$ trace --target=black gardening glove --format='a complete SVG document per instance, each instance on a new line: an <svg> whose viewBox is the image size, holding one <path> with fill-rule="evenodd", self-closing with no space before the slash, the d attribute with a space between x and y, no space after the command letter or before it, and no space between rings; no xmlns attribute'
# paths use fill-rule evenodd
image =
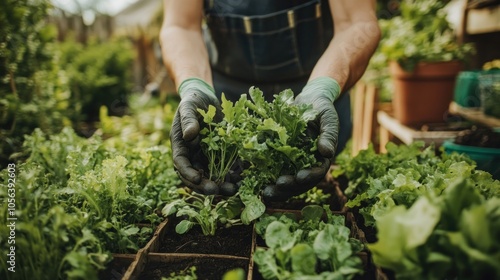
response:
<svg viewBox="0 0 500 280"><path fill-rule="evenodd" d="M201 150L199 133L202 120L201 116L197 109L207 111L210 104L216 108L216 120L221 119L220 103L216 96L213 88L201 79L195 78L191 78L186 80L180 85L178 90L181 100L175 115L172 126L170 136L173 154L173 158L174 166L182 182L192 189L199 193L206 194L219 194L221 191L215 182L203 177L204 172L207 171L207 161ZM233 188L229 188L232 191L237 191ZM223 188L222 194L227 188Z"/></svg>
<svg viewBox="0 0 500 280"><path fill-rule="evenodd" d="M324 179L329 169L337 147L339 128L339 122L336 110L333 104L340 94L341 90L338 82L331 78L327 77L320 77L313 80L309 81L302 91L295 99L295 104L312 104L313 109L318 112L316 119L309 124L312 134L319 135L317 146L318 146L319 156L322 162L321 166L298 171L296 175L285 175L278 178L275 185L266 186L263 191L264 198L268 200L280 201L284 201L291 197L301 194L316 186L320 181Z"/></svg>

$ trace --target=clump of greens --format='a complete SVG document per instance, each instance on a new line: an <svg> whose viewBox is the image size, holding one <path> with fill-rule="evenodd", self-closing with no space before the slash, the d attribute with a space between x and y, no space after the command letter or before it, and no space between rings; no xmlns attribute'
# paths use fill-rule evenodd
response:
<svg viewBox="0 0 500 280"><path fill-rule="evenodd" d="M351 279L356 275L363 273L362 261L356 254L362 250L363 246L360 241L350 237L350 230L345 225L345 216L333 215L328 207L322 207L315 205L310 205L302 209L302 219L298 220L294 215L285 214L263 215L256 224L256 232L265 239L268 248L257 248L254 258L260 272L264 279ZM326 221L322 220L326 215Z"/></svg>
<svg viewBox="0 0 500 280"><path fill-rule="evenodd" d="M383 33L379 48L379 52L384 58L385 62L392 60L396 61L406 70L410 72L414 69L415 65L420 62L436 62L457 60L462 61L466 60L474 53L475 49L471 43L462 44L458 43L456 36L446 17L445 6L448 1L422 0L403 0L400 7L401 15L392 18L388 20L381 20L382 33Z"/></svg>
<svg viewBox="0 0 500 280"><path fill-rule="evenodd" d="M297 105L293 103L294 97L292 90L285 90L278 94L272 102L265 102L262 91L253 87L249 90L250 101L245 93L240 99L234 103L223 98L221 106L224 117L220 122L214 122L215 107L211 106L207 111L199 110L207 127L201 130L202 140L202 149L209 161L209 178L221 184L237 159L244 161L250 165L243 173L259 172L259 176L263 178L262 183L274 181L281 175L294 174L301 169L313 166L318 163L313 153L316 149L316 142L306 134L307 123L315 118L316 114L311 105Z"/></svg>
<svg viewBox="0 0 500 280"><path fill-rule="evenodd" d="M201 144L202 150L209 162L207 177L219 184L223 183L230 170L237 162L246 167L241 174L243 178L239 191L239 196L245 207L241 215L243 223L248 224L263 214L265 207L259 197L259 192L265 184L274 183L279 176L296 174L299 170L319 165L315 156L316 146L316 140L306 133L307 124L316 117L316 113L310 104L294 105L294 96L292 90L285 90L279 93L272 102L266 102L261 91L257 88L252 87L249 91L250 100L245 93L239 100L234 103L222 97L222 112L224 116L221 122L214 122L215 107L210 107L207 111L199 110L207 127L199 131L202 136Z"/></svg>
<svg viewBox="0 0 500 280"><path fill-rule="evenodd" d="M198 278L196 274L196 267L194 266L192 266L187 269L182 270L178 272L173 272L168 276L170 277L161 277L161 280L197 280Z"/></svg>
<svg viewBox="0 0 500 280"><path fill-rule="evenodd" d="M376 221L378 232L378 242L368 245L369 249L372 253L374 261L377 265L394 271L397 278L404 279L500 279L500 242L498 238L500 234L500 197L484 198L470 180L459 178L446 189L441 196L422 196L408 209L403 205L394 207Z"/></svg>
<svg viewBox="0 0 500 280"><path fill-rule="evenodd" d="M439 195L455 180L458 175L462 176L475 185L478 190L486 197L500 196L500 181L494 180L489 173L475 169L475 162L464 155L443 153L437 156L433 146L425 148L423 142L416 142L409 145L396 145L390 142L387 146L387 154L377 154L371 146L354 157L350 156L349 151L344 151L336 158L340 168L334 171L333 176L345 175L350 181L345 193L349 199L346 204L347 207L359 209L359 213L363 215L366 226L373 226L376 220L397 205L404 205L409 208L420 196L428 194Z"/></svg>
<svg viewBox="0 0 500 280"><path fill-rule="evenodd" d="M220 223L228 227L242 223L238 218L241 212L242 205L240 200L236 197L232 197L226 200L221 200L216 203L214 201L215 195L204 195L193 192L188 192L185 188L178 189L179 198L172 201L166 205L162 210L163 216L168 216L176 213L176 217L187 217L178 223L175 229L178 234L183 234L190 230L195 225L199 225L204 235L215 235L217 229Z"/></svg>
<svg viewBox="0 0 500 280"><path fill-rule="evenodd" d="M306 192L296 196L296 198L302 200L306 203L320 205L328 203L328 199L332 196L330 193L324 193L323 189L321 189L316 186Z"/></svg>

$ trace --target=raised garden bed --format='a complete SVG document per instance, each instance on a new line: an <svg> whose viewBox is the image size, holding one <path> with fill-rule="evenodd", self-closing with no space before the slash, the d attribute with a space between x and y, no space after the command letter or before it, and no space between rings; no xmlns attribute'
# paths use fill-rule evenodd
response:
<svg viewBox="0 0 500 280"><path fill-rule="evenodd" d="M189 270L194 265L198 279L220 279L224 273L234 268L243 268L247 274L247 279L252 279L253 264L251 261L255 246L253 226L236 226L218 229L215 236L205 236L196 226L184 234L175 233L175 226L180 220L176 218L169 218L167 222L162 224L145 248L141 249L142 254L138 259L136 267L128 274L124 275L123 279L160 279L168 276L172 273L178 273Z"/></svg>
<svg viewBox="0 0 500 280"><path fill-rule="evenodd" d="M154 252L165 253L189 253L212 254L218 254L247 257L250 255L252 248L252 237L253 231L251 226L234 226L227 228L219 228L214 236L205 236L199 227L195 227L183 235L175 233L175 225L177 221L174 218L166 229L165 233L160 240L159 248Z"/></svg>
<svg viewBox="0 0 500 280"><path fill-rule="evenodd" d="M163 277L168 277L173 273L177 273L189 270L192 266L196 266L196 274L200 280L205 279L209 280L218 279L222 279L222 277L227 271L238 268L244 269L248 276L250 269L249 259L245 258L216 255L192 254L165 254L151 253L149 256L149 261L138 279L159 280ZM250 275L248 279L252 279Z"/></svg>

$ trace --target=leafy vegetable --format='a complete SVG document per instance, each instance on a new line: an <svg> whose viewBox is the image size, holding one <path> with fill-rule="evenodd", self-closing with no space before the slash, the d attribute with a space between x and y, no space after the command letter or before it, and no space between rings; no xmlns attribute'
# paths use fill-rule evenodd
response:
<svg viewBox="0 0 500 280"><path fill-rule="evenodd" d="M253 86L249 91L250 101L245 94L235 103L226 100L223 95L221 105L224 116L221 122L214 122L215 108L211 107L206 111L199 110L207 127L199 131L203 138L201 142L203 152L208 159L209 165L209 172L208 177L219 184L223 183L229 171L239 162L239 166L245 167L241 173L243 177L239 191L239 195L245 207L241 215L241 219L244 224L248 224L263 214L265 207L259 197L260 190L265 184L274 183L279 176L295 174L302 169L319 165L314 154L316 150L316 141L306 134L307 123L314 119L316 114L311 105L295 105L292 90L285 90L277 95L271 103L264 101L263 92Z"/></svg>
<svg viewBox="0 0 500 280"><path fill-rule="evenodd" d="M162 277L161 280L194 280L198 279L198 278L196 274L196 268L195 266L191 266L190 268L177 272L178 273L174 272L169 275L169 277Z"/></svg>
<svg viewBox="0 0 500 280"><path fill-rule="evenodd" d="M158 130L164 131L164 127L153 127L147 133L128 118L124 119L115 118L113 123L126 127L126 132L107 131L106 140L101 139L99 131L90 138L79 137L71 128L65 128L59 133L48 136L39 129L27 136L23 145L26 161L16 163L16 218L16 259L21 260L16 265L16 274L7 271L7 254L0 256L2 264L1 279L32 279L34 274L40 279L97 279L99 270L103 270L111 259L111 252L133 253L149 241L155 227L162 219L157 213L164 204L179 197L177 187L180 183L173 167L172 157L166 134L150 137ZM0 228L0 246L8 249L8 227ZM8 205L4 203L1 207L0 218L7 221ZM7 188L1 188L0 198L6 200L8 196ZM8 170L4 169L0 173L2 180L7 182ZM150 115L142 115L144 119L155 119ZM161 111L169 109L160 107Z"/></svg>
<svg viewBox="0 0 500 280"><path fill-rule="evenodd" d="M497 237L500 230L500 197L486 198L475 188L473 183L463 178L459 178L446 189L441 196L422 196L408 209L404 206L398 206L393 208L385 215L377 220L378 242L367 245L373 255L374 262L379 266L393 270L397 278L408 279L497 279L500 275L500 243Z"/></svg>
<svg viewBox="0 0 500 280"><path fill-rule="evenodd" d="M383 20L381 24L383 32L382 39L380 43L380 52L385 56L386 61L395 60L406 70L412 71L414 66L419 62L432 62L456 60L464 60L474 52L474 47L470 44L459 44L454 33L447 20L445 11L443 9L447 1L421 0L403 0L400 7L401 15L388 20Z"/></svg>
<svg viewBox="0 0 500 280"><path fill-rule="evenodd" d="M179 189L179 193L181 197L168 203L162 210L163 216L168 216L176 213L177 217L187 217L176 225L176 233L183 234L190 230L195 225L199 225L201 228L204 235L215 235L219 223L227 224L225 226L230 226L240 224L238 217L241 211L242 205L240 200L236 197L232 197L227 200L222 200L215 204L213 195L206 196L192 192L189 192L184 189Z"/></svg>
<svg viewBox="0 0 500 280"><path fill-rule="evenodd" d="M372 226L378 218L397 205L404 205L409 208L421 195L439 195L454 181L459 174L475 185L481 193L487 197L500 196L500 181L493 180L491 174L475 169L475 163L464 155L454 154L450 155L443 153L439 156L435 154L434 147L423 148L423 143L416 142L409 145L396 145L392 143L387 144L387 154L376 154L371 146L366 150L361 151L357 156L351 157L347 152L343 152L337 159L340 168L332 172L334 176L345 175L349 180L349 186L344 192L349 199L345 206L358 209L364 218L366 226Z"/></svg>
<svg viewBox="0 0 500 280"><path fill-rule="evenodd" d="M364 272L361 268L361 259L356 255L363 247L359 241L350 237L350 230L344 224L344 217L333 215L327 206L323 207L313 205L305 207L302 211L303 219L298 221L286 214L268 215L262 216L256 224L256 231L265 239L268 249L257 248L254 258L260 272L264 279L307 279L345 279L352 279L355 275ZM325 223L322 218L325 213L327 218Z"/></svg>

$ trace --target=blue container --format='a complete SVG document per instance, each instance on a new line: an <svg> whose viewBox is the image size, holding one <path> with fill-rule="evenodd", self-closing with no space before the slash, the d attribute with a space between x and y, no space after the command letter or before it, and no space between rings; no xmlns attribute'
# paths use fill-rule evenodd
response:
<svg viewBox="0 0 500 280"><path fill-rule="evenodd" d="M468 155L469 157L477 163L477 169L486 171L493 175L493 179L500 179L500 149L492 148L478 147L455 144L452 140L446 140L443 144L444 149L446 153L450 153L455 152Z"/></svg>

